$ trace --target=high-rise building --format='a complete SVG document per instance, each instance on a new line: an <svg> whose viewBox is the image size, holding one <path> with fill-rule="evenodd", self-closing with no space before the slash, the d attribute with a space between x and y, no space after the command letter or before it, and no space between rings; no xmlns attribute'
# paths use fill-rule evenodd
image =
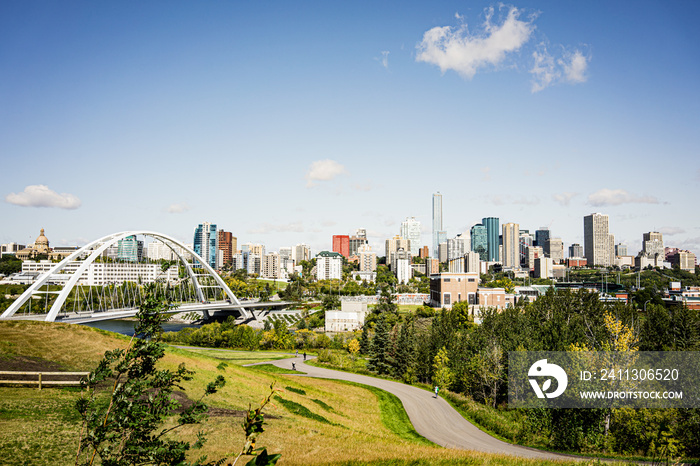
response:
<svg viewBox="0 0 700 466"><path fill-rule="evenodd" d="M604 266L606 267L614 265L614 235L609 233L609 219L608 215L598 213L594 213L584 217L584 251L588 266Z"/></svg>
<svg viewBox="0 0 700 466"><path fill-rule="evenodd" d="M262 264L261 276L266 278L270 278L275 279L280 278L280 255L276 252L270 252L264 256Z"/></svg>
<svg viewBox="0 0 700 466"><path fill-rule="evenodd" d="M550 238L550 230L546 227L540 227L540 229L536 230L535 235L535 240L534 245L543 248L545 247L546 240Z"/></svg>
<svg viewBox="0 0 700 466"><path fill-rule="evenodd" d="M336 252L322 251L316 257L317 260L316 265L316 272L317 280L326 280L335 279L340 280L342 276L342 255Z"/></svg>
<svg viewBox="0 0 700 466"><path fill-rule="evenodd" d="M442 207L442 196L439 192L433 195L432 202L432 217L433 253L433 258L439 258L438 253L438 248L441 241L440 234L443 230Z"/></svg>
<svg viewBox="0 0 700 466"><path fill-rule="evenodd" d="M218 230L218 244L219 258L218 265L221 267L230 266L232 263L233 254L237 252L237 238L233 236L231 232L227 232L223 230Z"/></svg>
<svg viewBox="0 0 700 466"><path fill-rule="evenodd" d="M561 238L551 238L551 237L546 240L545 244L544 249L545 256L552 259L552 264L559 264L564 261L564 257L563 242Z"/></svg>
<svg viewBox="0 0 700 466"><path fill-rule="evenodd" d="M661 255L664 256L664 252L665 250L663 242L663 235L658 232L649 232L643 234L642 251L648 256L653 257L657 255Z"/></svg>
<svg viewBox="0 0 700 466"><path fill-rule="evenodd" d="M350 236L349 241L349 256L354 256L358 254L358 251L361 246L368 243L365 229L357 229L355 236Z"/></svg>
<svg viewBox="0 0 700 466"><path fill-rule="evenodd" d="M141 262L143 255L143 241L137 240L137 236L133 235L118 241L117 246L118 250L117 255L118 260L130 262Z"/></svg>
<svg viewBox="0 0 700 466"><path fill-rule="evenodd" d="M468 249L467 245L467 241L460 233L454 238L447 240L447 260L459 259L463 258Z"/></svg>
<svg viewBox="0 0 700 466"><path fill-rule="evenodd" d="M573 257L582 258L584 257L584 251L583 246L577 243L573 243L569 248L569 257Z"/></svg>
<svg viewBox="0 0 700 466"><path fill-rule="evenodd" d="M492 262L496 262L500 261L499 250L499 218L492 217L482 218L482 224L487 228L487 261Z"/></svg>
<svg viewBox="0 0 700 466"><path fill-rule="evenodd" d="M466 273L480 273L480 257L481 257L479 253L474 251L470 251L465 254L464 259L465 264L464 271Z"/></svg>
<svg viewBox="0 0 700 466"><path fill-rule="evenodd" d="M471 242L471 251L478 253L481 261L485 261L488 260L488 250L487 229L484 225L480 224L473 225L470 230Z"/></svg>
<svg viewBox="0 0 700 466"><path fill-rule="evenodd" d="M303 261L309 261L311 258L311 250L309 246L305 244L301 243L295 246L292 251L292 258L297 266Z"/></svg>
<svg viewBox="0 0 700 466"><path fill-rule="evenodd" d="M430 257L429 256L429 250L428 246L424 246L419 249L419 257L424 258Z"/></svg>
<svg viewBox="0 0 700 466"><path fill-rule="evenodd" d="M385 247L386 257L385 255L386 265L393 265L394 262L393 257L398 250L402 249L410 252L410 241L397 235L392 238L386 240Z"/></svg>
<svg viewBox="0 0 700 466"><path fill-rule="evenodd" d="M392 255L392 270L396 275L398 283L407 283L412 277L413 270L411 266L412 258L409 250L401 248Z"/></svg>
<svg viewBox="0 0 700 466"><path fill-rule="evenodd" d="M365 244L360 247L358 251L359 261L359 267L361 272L373 272L376 270L376 266L377 262L376 255L371 249L371 247L369 244Z"/></svg>
<svg viewBox="0 0 700 466"><path fill-rule="evenodd" d="M332 248L333 252L336 252L347 258L349 257L350 248L349 247L349 239L350 239L348 235L334 235L332 238Z"/></svg>
<svg viewBox="0 0 700 466"><path fill-rule="evenodd" d="M532 272L535 270L535 261L540 258L543 258L544 256L543 248L536 246L528 246L526 253L526 259L524 263L525 267Z"/></svg>
<svg viewBox="0 0 700 466"><path fill-rule="evenodd" d="M618 243L615 247L615 255L618 256L627 256L628 254L628 250L627 245L626 245L622 243Z"/></svg>
<svg viewBox="0 0 700 466"><path fill-rule="evenodd" d="M217 257L218 245L217 226L208 222L204 222L195 229L193 245L194 250L207 264L213 268L217 268ZM192 266L201 268L200 263L196 263Z"/></svg>
<svg viewBox="0 0 700 466"><path fill-rule="evenodd" d="M416 220L415 217L407 217L405 221L402 222L400 230L400 236L409 240L410 240L411 249L410 251L412 256L418 256L421 243L421 228L420 221Z"/></svg>
<svg viewBox="0 0 700 466"><path fill-rule="evenodd" d="M510 268L518 268L520 265L520 245L519 224L510 222L503 225L503 254L504 256L502 260L503 267Z"/></svg>
<svg viewBox="0 0 700 466"><path fill-rule="evenodd" d="M525 265L528 260L528 253L527 248L535 245L535 235L531 234L528 230L520 230L519 235L519 249L520 261L521 265Z"/></svg>

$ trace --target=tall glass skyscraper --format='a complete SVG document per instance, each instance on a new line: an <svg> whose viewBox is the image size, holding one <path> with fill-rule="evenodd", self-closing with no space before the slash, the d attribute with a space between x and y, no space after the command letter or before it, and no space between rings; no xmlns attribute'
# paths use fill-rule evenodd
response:
<svg viewBox="0 0 700 466"><path fill-rule="evenodd" d="M442 211L442 196L439 192L433 195L432 218L432 227L433 241L432 258L439 258L439 253L438 248L441 241L446 241L446 234L443 230Z"/></svg>
<svg viewBox="0 0 700 466"><path fill-rule="evenodd" d="M195 229L193 247L194 251L213 268L217 268L217 256L218 244L217 225L205 222ZM193 267L201 267L199 264L195 263Z"/></svg>
<svg viewBox="0 0 700 466"><path fill-rule="evenodd" d="M471 243L471 250L479 254L479 259L482 261L488 261L487 251L488 253L487 229L485 225L480 224L476 224L470 229Z"/></svg>
<svg viewBox="0 0 700 466"><path fill-rule="evenodd" d="M494 217L482 218L482 224L487 228L487 261L500 261L499 254L499 238L500 234L499 227L499 218Z"/></svg>

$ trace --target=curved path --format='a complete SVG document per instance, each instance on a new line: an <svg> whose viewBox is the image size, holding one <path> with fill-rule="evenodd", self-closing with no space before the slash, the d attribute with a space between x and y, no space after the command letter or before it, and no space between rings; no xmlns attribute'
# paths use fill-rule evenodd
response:
<svg viewBox="0 0 700 466"><path fill-rule="evenodd" d="M439 445L449 448L472 450L489 453L510 455L525 458L555 460L582 460L586 458L576 456L552 453L501 441L480 430L464 418L442 398L434 398L431 392L410 385L388 380L311 366L304 363L301 357L264 362L282 368L291 369L294 362L298 371L307 372L298 376L303 376L350 381L379 388L395 395L400 399L416 431L425 438Z"/></svg>

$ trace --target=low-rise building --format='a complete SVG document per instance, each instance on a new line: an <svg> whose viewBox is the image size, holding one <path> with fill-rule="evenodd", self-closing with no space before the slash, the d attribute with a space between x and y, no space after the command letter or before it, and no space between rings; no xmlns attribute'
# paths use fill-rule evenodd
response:
<svg viewBox="0 0 700 466"><path fill-rule="evenodd" d="M476 303L476 296L479 280L479 274L475 273L448 273L435 274L430 276L430 300L432 306L439 307L451 308L453 304L462 301L466 301L472 303Z"/></svg>
<svg viewBox="0 0 700 466"><path fill-rule="evenodd" d="M348 332L361 329L364 324L365 318L368 312L366 303L355 301L344 301L341 302L341 310L335 310L325 311L325 332Z"/></svg>

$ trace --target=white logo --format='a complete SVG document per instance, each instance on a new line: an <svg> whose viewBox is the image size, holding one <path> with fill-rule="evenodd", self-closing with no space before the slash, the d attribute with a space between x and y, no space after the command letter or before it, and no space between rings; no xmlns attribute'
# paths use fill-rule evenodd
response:
<svg viewBox="0 0 700 466"><path fill-rule="evenodd" d="M552 381L551 377L545 380L541 388L536 379L530 378L529 381L538 398L554 398L560 396L566 389L568 382L568 378L565 371L559 366L555 364L551 364L547 363L547 359L542 359L534 363L530 368L528 373L528 377L539 376L553 377L557 382L557 389L551 393L547 393Z"/></svg>

